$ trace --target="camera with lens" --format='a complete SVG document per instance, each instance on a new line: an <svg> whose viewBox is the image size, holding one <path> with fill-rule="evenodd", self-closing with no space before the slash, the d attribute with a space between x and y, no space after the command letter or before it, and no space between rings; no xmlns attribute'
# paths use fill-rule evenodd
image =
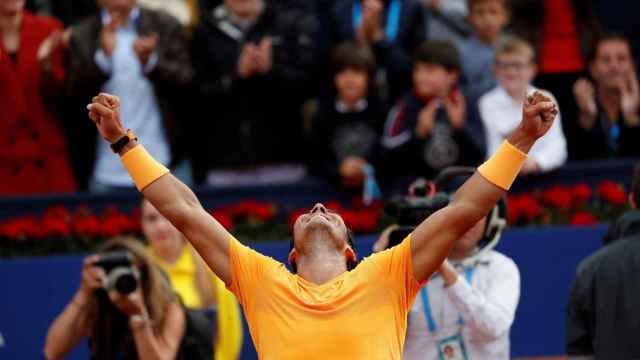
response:
<svg viewBox="0 0 640 360"><path fill-rule="evenodd" d="M398 227L390 233L388 247L396 246L407 236L425 219L435 212L447 206L449 202L449 198L448 194L440 192L435 192L435 184L424 179L419 179L410 185L408 195L398 195L391 198L385 205L385 212L396 220Z"/></svg>
<svg viewBox="0 0 640 360"><path fill-rule="evenodd" d="M451 193L469 177L475 173L475 168L467 167L450 167L442 170L432 182L420 178L410 185L408 195L397 196L390 199L385 205L385 212L394 218L399 227L390 233L388 248L396 245L403 241L421 222L431 215L449 204ZM502 231L506 226L506 200L501 198L487 216L483 237L478 243L478 248L473 257L494 248L499 241Z"/></svg>
<svg viewBox="0 0 640 360"><path fill-rule="evenodd" d="M135 291L138 286L140 275L139 271L133 263L133 255L128 251L124 250L120 250L99 254L99 260L93 265L103 268L106 274L106 280L104 286L104 290L108 292L114 290L123 295L129 294Z"/></svg>

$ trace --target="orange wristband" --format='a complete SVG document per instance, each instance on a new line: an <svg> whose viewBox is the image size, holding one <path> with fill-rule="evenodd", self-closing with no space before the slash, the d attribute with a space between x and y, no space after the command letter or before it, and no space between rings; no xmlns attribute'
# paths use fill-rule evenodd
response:
<svg viewBox="0 0 640 360"><path fill-rule="evenodd" d="M121 156L121 160L135 184L138 190L141 191L156 180L169 172L167 168L155 160L146 150L142 145L137 145Z"/></svg>
<svg viewBox="0 0 640 360"><path fill-rule="evenodd" d="M478 172L487 180L497 186L508 191L519 173L522 166L527 158L527 154L524 153L505 140L494 154L478 168Z"/></svg>

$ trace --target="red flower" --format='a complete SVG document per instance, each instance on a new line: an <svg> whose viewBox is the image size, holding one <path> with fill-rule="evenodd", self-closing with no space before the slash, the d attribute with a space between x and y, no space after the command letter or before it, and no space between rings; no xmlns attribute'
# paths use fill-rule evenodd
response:
<svg viewBox="0 0 640 360"><path fill-rule="evenodd" d="M590 213L588 212L578 212L574 214L573 215L570 220L570 224L576 226L584 226L593 225L598 223L597 219Z"/></svg>
<svg viewBox="0 0 640 360"><path fill-rule="evenodd" d="M359 218L356 212L351 210L344 210L340 212L340 214L347 227L348 228L354 232L359 232Z"/></svg>
<svg viewBox="0 0 640 360"><path fill-rule="evenodd" d="M81 215L74 218L72 225L74 233L84 237L97 237L100 233L100 223L95 215Z"/></svg>
<svg viewBox="0 0 640 360"><path fill-rule="evenodd" d="M340 202L334 200L332 201L327 202L323 205L328 209L330 209L337 212L340 212L343 208Z"/></svg>
<svg viewBox="0 0 640 360"><path fill-rule="evenodd" d="M45 216L42 220L42 226L44 234L48 236L69 236L72 231L71 227L69 223L63 219L56 218L52 217L47 217Z"/></svg>
<svg viewBox="0 0 640 360"><path fill-rule="evenodd" d="M572 188L572 197L575 205L581 205L585 203L591 199L592 195L592 191L589 185L582 183L577 185Z"/></svg>
<svg viewBox="0 0 640 360"><path fill-rule="evenodd" d="M541 205L537 199L533 196L529 194L525 194L521 196L520 203L522 213L523 213L528 221L532 221L538 217L542 214L542 209Z"/></svg>
<svg viewBox="0 0 640 360"><path fill-rule="evenodd" d="M358 221L359 229L358 227L359 232L365 233L369 233L373 232L377 229L381 216L380 212L373 210L369 211L363 211L358 214Z"/></svg>
<svg viewBox="0 0 640 360"><path fill-rule="evenodd" d="M609 203L616 206L623 205L627 202L627 195L622 186L616 182L610 181L602 181L598 186L598 195L603 199Z"/></svg>
<svg viewBox="0 0 640 360"><path fill-rule="evenodd" d="M266 222L267 221L272 220L275 215L275 206L272 204L268 204L264 203L260 204L256 203L250 212L250 215L259 219Z"/></svg>
<svg viewBox="0 0 640 360"><path fill-rule="evenodd" d="M374 231L377 229L381 215L379 211L373 210L363 210L359 211L353 210L342 210L340 214L348 228L357 233L369 233Z"/></svg>
<svg viewBox="0 0 640 360"><path fill-rule="evenodd" d="M542 200L547 204L559 210L568 210L572 208L572 194L571 190L565 187L557 185L555 185L546 189L542 194Z"/></svg>
<svg viewBox="0 0 640 360"><path fill-rule="evenodd" d="M263 221L268 221L274 218L276 211L275 205L270 203L249 200L245 201L242 201L234 205L222 208L219 210L226 212L232 217L239 216L255 217L256 218Z"/></svg>
<svg viewBox="0 0 640 360"><path fill-rule="evenodd" d="M542 213L542 207L537 199L532 194L523 194L509 197L507 204L507 218L509 223L512 224L517 223L523 215L527 221L532 221L539 217Z"/></svg>
<svg viewBox="0 0 640 360"><path fill-rule="evenodd" d="M72 231L71 227L70 222L71 217L67 211L63 206L55 206L49 208L45 213L42 219L42 229L43 233L47 236L69 236Z"/></svg>
<svg viewBox="0 0 640 360"><path fill-rule="evenodd" d="M131 212L129 216L130 220L131 231L135 233L141 233L141 208L139 207L135 207Z"/></svg>
<svg viewBox="0 0 640 360"><path fill-rule="evenodd" d="M234 226L233 218L232 217L228 212L224 211L217 211L215 210L210 212L211 215L227 230L232 230Z"/></svg>
<svg viewBox="0 0 640 360"><path fill-rule="evenodd" d="M90 208L86 206L78 206L75 210L71 220L71 226L74 233L80 236L89 238L98 236L100 233L100 224L96 216L92 212Z"/></svg>
<svg viewBox="0 0 640 360"><path fill-rule="evenodd" d="M45 235L41 224L36 217L32 215L28 215L23 217L9 220L2 226L4 235L13 239L36 239L43 238Z"/></svg>
<svg viewBox="0 0 640 360"><path fill-rule="evenodd" d="M109 206L111 207L106 208L103 215L101 223L101 232L104 236L108 237L112 237L120 235L131 232L133 227L131 224L131 221L129 217L122 213L114 206Z"/></svg>
<svg viewBox="0 0 640 360"><path fill-rule="evenodd" d="M303 215L305 213L309 210L302 208L295 210L291 212L288 218L288 223L290 231L293 231L293 227L299 216Z"/></svg>

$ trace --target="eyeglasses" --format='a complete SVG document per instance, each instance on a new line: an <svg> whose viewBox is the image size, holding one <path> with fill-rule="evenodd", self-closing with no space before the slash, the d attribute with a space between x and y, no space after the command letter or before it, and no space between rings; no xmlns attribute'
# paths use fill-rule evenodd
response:
<svg viewBox="0 0 640 360"><path fill-rule="evenodd" d="M529 63L521 62L506 62L496 61L496 67L501 70L511 70L520 71L524 70L530 65Z"/></svg>

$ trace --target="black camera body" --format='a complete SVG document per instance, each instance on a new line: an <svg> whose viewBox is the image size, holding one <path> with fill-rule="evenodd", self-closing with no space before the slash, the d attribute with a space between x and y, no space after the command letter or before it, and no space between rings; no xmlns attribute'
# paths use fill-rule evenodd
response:
<svg viewBox="0 0 640 360"><path fill-rule="evenodd" d="M388 248L395 246L401 242L425 219L434 213L448 205L451 197L449 193L461 185L462 181L473 175L476 169L468 167L450 167L443 169L432 182L421 179L416 180L409 188L408 195L392 197L385 205L385 212L394 218L399 227L390 233ZM478 248L474 254L468 257L465 261L472 261L482 254L492 250L500 240L501 234L507 223L506 219L507 211L506 199L502 197L488 214L482 238L478 241Z"/></svg>
<svg viewBox="0 0 640 360"><path fill-rule="evenodd" d="M407 236L425 219L435 212L447 206L449 202L449 196L441 192L435 193L435 189L432 184L423 179L418 179L411 185L408 195L401 195L392 197L385 205L385 212L395 219L398 226L389 236L389 242L388 247L394 246L400 243Z"/></svg>
<svg viewBox="0 0 640 360"><path fill-rule="evenodd" d="M106 274L106 281L104 285L104 290L108 292L112 290L116 290L123 295L128 295L136 290L140 276L138 269L133 264L133 255L126 249L99 254L99 260L93 265L103 268Z"/></svg>

